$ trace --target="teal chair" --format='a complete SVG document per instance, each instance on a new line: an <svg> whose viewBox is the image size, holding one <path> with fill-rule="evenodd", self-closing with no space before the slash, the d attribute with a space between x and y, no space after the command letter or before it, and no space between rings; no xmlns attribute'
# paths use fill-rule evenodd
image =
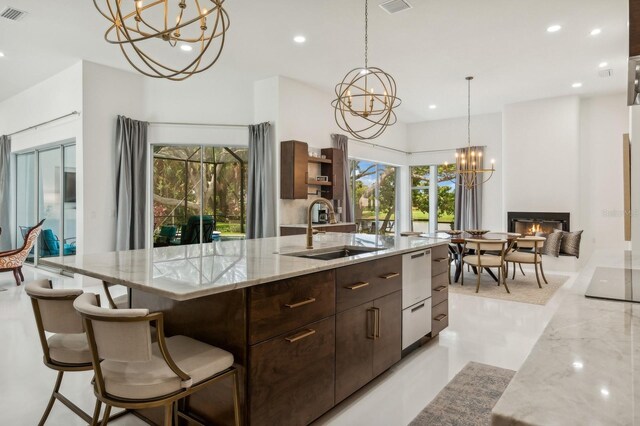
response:
<svg viewBox="0 0 640 426"><path fill-rule="evenodd" d="M60 248L61 246L59 238L55 235L51 229L44 229L41 236L41 257L55 257L60 255ZM70 238L65 240L63 247L63 255L75 255L76 251L75 243L67 243L66 241L75 240L75 238Z"/></svg>
<svg viewBox="0 0 640 426"><path fill-rule="evenodd" d="M200 216L190 216L186 225L182 225L180 244L196 244L200 242ZM215 221L212 216L204 215L202 218L202 224L204 236L202 240L203 243L208 243L212 242L212 234L214 230Z"/></svg>
<svg viewBox="0 0 640 426"><path fill-rule="evenodd" d="M173 225L164 225L160 227L160 231L154 242L154 246L166 246L172 244L177 234L177 227Z"/></svg>

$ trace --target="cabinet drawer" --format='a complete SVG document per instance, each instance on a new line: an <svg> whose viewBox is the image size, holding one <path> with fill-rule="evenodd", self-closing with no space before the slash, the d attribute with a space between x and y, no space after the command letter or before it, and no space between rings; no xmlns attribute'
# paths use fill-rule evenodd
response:
<svg viewBox="0 0 640 426"><path fill-rule="evenodd" d="M404 309L430 297L431 297L431 249L421 250L421 251L404 254L402 257L402 306Z"/></svg>
<svg viewBox="0 0 640 426"><path fill-rule="evenodd" d="M420 339L431 331L431 323L432 319L431 314L431 300L427 299L403 310L402 315L403 319L402 326L402 348L403 350Z"/></svg>
<svg viewBox="0 0 640 426"><path fill-rule="evenodd" d="M393 256L356 264L340 268L336 270L336 287L337 311L341 312L345 310L362 304L372 300L392 293L402 289L402 256Z"/></svg>
<svg viewBox="0 0 640 426"><path fill-rule="evenodd" d="M250 347L249 354L249 425L307 425L334 406L335 357L335 317L331 317L310 324L291 332Z"/></svg>
<svg viewBox="0 0 640 426"><path fill-rule="evenodd" d="M335 314L335 280L333 271L324 271L317 273L253 287L249 289L249 343L253 344L295 329L304 325Z"/></svg>
<svg viewBox="0 0 640 426"><path fill-rule="evenodd" d="M432 308L432 322L431 331L432 337L438 334L442 330L448 326L449 317L448 316L448 300L446 300Z"/></svg>
<svg viewBox="0 0 640 426"><path fill-rule="evenodd" d="M434 275L431 279L431 284L432 290L441 286L448 286L449 282L448 271L447 272L439 274L440 275Z"/></svg>
<svg viewBox="0 0 640 426"><path fill-rule="evenodd" d="M432 252L431 258L432 260L432 273L434 276L442 273L448 271L448 264L449 260L448 251L448 246L447 244L439 246L433 247L431 248Z"/></svg>
<svg viewBox="0 0 640 426"><path fill-rule="evenodd" d="M433 278L435 282L437 277L438 279L439 285L433 288L431 293L432 301L432 306L435 306L448 299L448 289L449 287L447 274L445 273ZM444 279L438 278L440 277L444 277Z"/></svg>

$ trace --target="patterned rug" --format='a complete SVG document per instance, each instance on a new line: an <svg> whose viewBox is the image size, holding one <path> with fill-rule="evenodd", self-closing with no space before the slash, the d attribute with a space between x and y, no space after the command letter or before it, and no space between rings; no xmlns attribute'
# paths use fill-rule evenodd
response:
<svg viewBox="0 0 640 426"><path fill-rule="evenodd" d="M515 280L511 279L511 272L507 280L507 284L511 293L507 293L503 285L499 285L484 271L481 275L481 282L479 292L475 292L476 289L477 277L473 272L465 272L465 282L464 287L460 285L461 280L457 283L452 282L449 288L449 292L475 296L499 299L531 304L544 305L548 302L555 293L569 278L569 276L561 275L553 275L546 273L548 284L545 284L540 276L542 288L538 287L534 271L525 270L525 275L524 277L518 269Z"/></svg>
<svg viewBox="0 0 640 426"><path fill-rule="evenodd" d="M491 411L505 390L515 373L514 371L491 366L479 363L470 362L456 375L434 399L410 424L410 426L486 426L491 425Z"/></svg>

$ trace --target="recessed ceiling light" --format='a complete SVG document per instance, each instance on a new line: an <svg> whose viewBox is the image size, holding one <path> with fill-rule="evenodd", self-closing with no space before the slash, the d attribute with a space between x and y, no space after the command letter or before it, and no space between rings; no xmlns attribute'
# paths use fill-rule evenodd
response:
<svg viewBox="0 0 640 426"><path fill-rule="evenodd" d="M599 65L600 68L604 68L608 66L608 63L606 62L601 62Z"/></svg>
<svg viewBox="0 0 640 426"><path fill-rule="evenodd" d="M180 48L182 48L180 49L186 52L189 52L193 50L193 47L191 45L185 44L181 44Z"/></svg>
<svg viewBox="0 0 640 426"><path fill-rule="evenodd" d="M584 366L582 362L576 361L577 362L573 362L573 364L572 364L575 370L582 370Z"/></svg>
<svg viewBox="0 0 640 426"><path fill-rule="evenodd" d="M573 89L574 88L578 88L582 87L582 83L580 82L576 82L572 84Z"/></svg>
<svg viewBox="0 0 640 426"><path fill-rule="evenodd" d="M297 35L299 36L295 36L293 40L294 40L294 42L301 44L306 42L306 37L302 36L303 35Z"/></svg>
<svg viewBox="0 0 640 426"><path fill-rule="evenodd" d="M0 57L4 57L5 56L3 52L0 52Z"/></svg>
<svg viewBox="0 0 640 426"><path fill-rule="evenodd" d="M437 105L433 104L431 105L429 105L429 109L433 109L432 110L437 108Z"/></svg>
<svg viewBox="0 0 640 426"><path fill-rule="evenodd" d="M547 32L553 33L556 32L560 31L563 28L559 25L552 25L547 28Z"/></svg>
<svg viewBox="0 0 640 426"><path fill-rule="evenodd" d="M610 394L609 390L605 388L601 388L600 392L602 396L606 397L610 395Z"/></svg>
<svg viewBox="0 0 640 426"><path fill-rule="evenodd" d="M590 33L591 36L595 36L601 34L602 30L600 28L597 28L593 29Z"/></svg>

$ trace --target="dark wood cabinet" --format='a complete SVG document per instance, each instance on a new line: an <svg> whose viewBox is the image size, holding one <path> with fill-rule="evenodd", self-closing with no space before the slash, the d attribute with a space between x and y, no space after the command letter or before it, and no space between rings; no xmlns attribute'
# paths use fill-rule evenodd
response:
<svg viewBox="0 0 640 426"><path fill-rule="evenodd" d="M402 293L398 291L391 294L375 300L373 307L377 316L377 329L373 343L373 377L378 376L400 360L401 358L402 334Z"/></svg>
<svg viewBox="0 0 640 426"><path fill-rule="evenodd" d="M448 246L446 245L432 247L432 295L431 302L432 306L431 313L432 318L431 323L431 330L430 337L434 339L442 330L448 326L448 307L449 267Z"/></svg>
<svg viewBox="0 0 640 426"><path fill-rule="evenodd" d="M629 0L629 57L634 57L640 55L640 0Z"/></svg>
<svg viewBox="0 0 640 426"><path fill-rule="evenodd" d="M249 349L249 421L251 425L307 425L334 406L335 320L333 316L253 346Z"/></svg>
<svg viewBox="0 0 640 426"><path fill-rule="evenodd" d="M308 171L307 167L308 161L308 145L303 142L291 140L292 141L285 141L281 143L281 174L280 178L281 188L281 199L306 199L308 192Z"/></svg>
<svg viewBox="0 0 640 426"><path fill-rule="evenodd" d="M368 302L340 313L336 315L336 378L335 391L336 403L341 401L366 384L373 378L373 346L372 342L373 336L373 302Z"/></svg>
<svg viewBox="0 0 640 426"><path fill-rule="evenodd" d="M342 151L334 148L321 149L321 153L327 158L309 157L308 152L308 144L300 141L291 140L281 142L281 164L280 175L282 199L307 199L309 192L314 192L320 189L319 193L322 197L333 200L342 199L344 192L343 186L344 176L344 164ZM316 176L309 176L309 163L319 164L319 176L326 176L328 181L318 181Z"/></svg>

